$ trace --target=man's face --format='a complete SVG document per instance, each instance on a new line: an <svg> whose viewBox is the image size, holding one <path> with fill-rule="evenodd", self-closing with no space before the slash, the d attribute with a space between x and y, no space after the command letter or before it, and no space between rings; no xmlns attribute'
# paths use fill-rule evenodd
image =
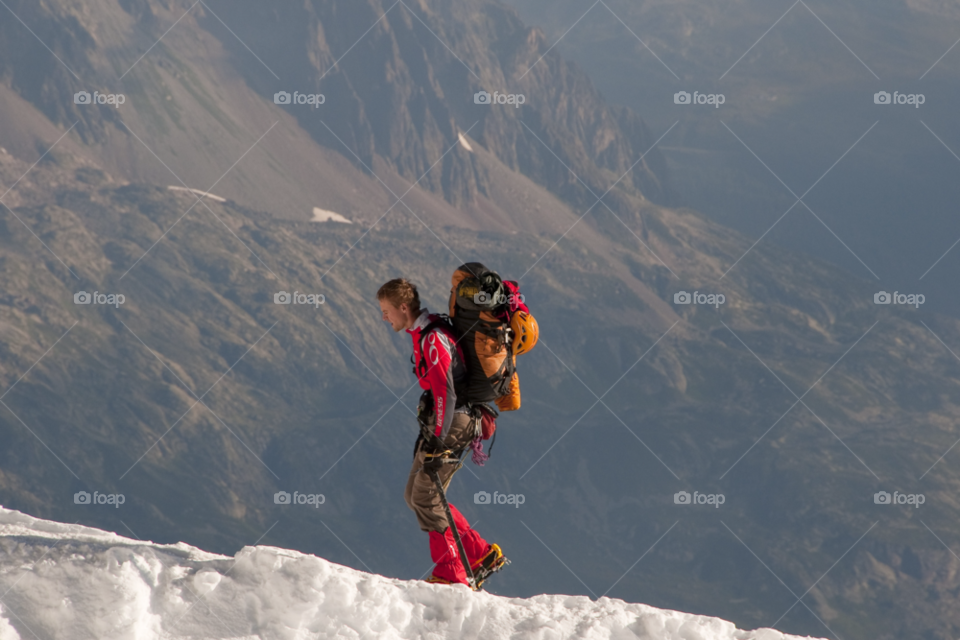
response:
<svg viewBox="0 0 960 640"><path fill-rule="evenodd" d="M399 308L394 306L390 301L383 299L378 301L382 312L382 319L390 324L394 331L398 332L406 328L408 323L408 317L406 312L407 308L407 304L402 304Z"/></svg>

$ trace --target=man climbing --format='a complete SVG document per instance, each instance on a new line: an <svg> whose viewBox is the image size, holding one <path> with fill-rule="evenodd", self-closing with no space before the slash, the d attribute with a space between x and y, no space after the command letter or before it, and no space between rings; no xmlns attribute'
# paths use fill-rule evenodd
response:
<svg viewBox="0 0 960 640"><path fill-rule="evenodd" d="M442 463L444 459L459 458L477 436L478 425L470 407L457 392L466 376L463 354L450 328L440 317L421 308L416 286L401 277L386 283L376 292L383 318L397 332L405 329L412 339L414 369L423 392L420 405L420 434L415 445L413 462L405 490L405 502L416 515L421 530L428 532L431 556L436 566L428 581L447 584L456 583L471 585L443 504L445 499L436 485L433 473L437 474L445 492L458 465ZM488 544L470 525L453 504L448 505L474 578L474 588L478 588L485 578L502 567L506 560L497 544Z"/></svg>

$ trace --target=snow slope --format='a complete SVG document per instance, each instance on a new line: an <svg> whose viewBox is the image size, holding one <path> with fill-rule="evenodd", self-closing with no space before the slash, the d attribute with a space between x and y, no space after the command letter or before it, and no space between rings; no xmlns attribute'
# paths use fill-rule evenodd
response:
<svg viewBox="0 0 960 640"><path fill-rule="evenodd" d="M562 638L676 640L779 640L793 637L772 630L738 631L729 621L671 611L606 598L594 601L582 596L543 595L523 600L471 592L465 587L432 585L419 581L403 581L357 571L314 556L269 546L245 547L234 558L208 553L183 543L164 545L137 541L97 529L42 520L0 506L0 640L39 638L101 639L226 639L409 638L558 639Z"/></svg>

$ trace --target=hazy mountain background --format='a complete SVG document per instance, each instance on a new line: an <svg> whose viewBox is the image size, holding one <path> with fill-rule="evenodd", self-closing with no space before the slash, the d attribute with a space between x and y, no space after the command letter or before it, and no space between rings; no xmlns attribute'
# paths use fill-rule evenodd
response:
<svg viewBox="0 0 960 640"><path fill-rule="evenodd" d="M420 283L428 307L443 307L454 267L477 258L519 282L541 325L543 343L520 362L523 409L504 417L490 463L460 471L450 496L486 537L501 543L514 564L489 585L498 594L574 593L610 597L723 617L742 627L775 626L787 632L841 638L954 638L959 631L956 470L960 326L949 307L911 307L874 305L873 294L893 281L777 237L753 245L754 182L776 201L775 178L711 149L698 169L673 150L722 116L676 117L613 97L597 69L566 62L550 34L552 13L541 31L498 2L308 2L267 8L259 2L7 2L0 25L0 201L0 374L2 378L0 493L4 506L164 543L180 540L226 554L253 542L294 548L385 575L416 579L430 570L426 539L401 499L416 430L411 408L419 395L408 364L409 340L380 321L374 291L388 279L403 274ZM823 116L824 147L799 127L788 142L809 146L817 161L784 154L774 171L801 194L875 121L869 93L864 116ZM860 211L859 191L828 195L826 178L809 197L813 211ZM782 152L768 121L741 115L760 158ZM918 164L886 155L882 188L910 185ZM74 505L73 493L82 490L125 494L123 507ZM278 490L325 494L321 508L273 504ZM525 494L521 508L473 504L480 490ZM818 73L792 57L798 78L845 78L861 65L833 71L834 55ZM272 303L280 290L325 294L320 308ZM673 303L678 290L724 294L721 308ZM523 107L474 104L474 92L524 93ZM724 493L722 508L674 504L673 493ZM325 94L320 108L272 103L277 91ZM123 293L121 307L73 304L77 291ZM873 504L879 490L926 496L920 508ZM121 107L74 104L76 91L125 94ZM699 176L728 207L695 209ZM724 13L675 3L662 7L703 19ZM653 78L648 83L669 109L676 86ZM315 208L340 214L352 223L312 222ZM905 42L915 38L916 23L891 21ZM888 214L907 230L925 225L894 209ZM846 170L868 148L858 146L834 171ZM722 47L705 56L718 67L729 57ZM824 230L804 209L790 216ZM952 272L950 255L928 277ZM169 185L210 191L204 200ZM863 239L837 223L840 238ZM751 58L733 71L749 78Z"/></svg>
<svg viewBox="0 0 960 640"><path fill-rule="evenodd" d="M661 145L685 204L751 237L771 242L826 259L891 290L923 291L930 309L960 316L960 300L954 295L959 256L951 252L932 268L960 236L960 225L955 214L960 196L960 128L954 111L960 97L958 48L960 5L950 1L894 0L844 2L739 0L720 2L673 0L605 0L596 4L574 0L508 0L528 23L541 27L554 48L583 67L608 100L638 110L655 132L680 122ZM673 93L682 90L724 94L727 102L719 108L674 105ZM924 94L926 102L918 108L873 104L874 92ZM801 194L812 188L804 201L825 225L800 203L776 223Z"/></svg>

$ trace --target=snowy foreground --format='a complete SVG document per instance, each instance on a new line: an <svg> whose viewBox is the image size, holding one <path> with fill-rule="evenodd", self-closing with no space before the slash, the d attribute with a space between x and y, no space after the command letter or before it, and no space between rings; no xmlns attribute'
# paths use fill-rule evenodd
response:
<svg viewBox="0 0 960 640"><path fill-rule="evenodd" d="M234 558L208 553L185 544L161 545L126 538L97 529L42 520L0 507L0 640L30 639L234 639L399 638L548 640L560 638L678 640L779 640L793 637L772 630L738 631L731 622L604 598L594 602L583 596L543 595L528 599L506 598L455 587L384 578L338 565L317 557L274 547L245 547Z"/></svg>

